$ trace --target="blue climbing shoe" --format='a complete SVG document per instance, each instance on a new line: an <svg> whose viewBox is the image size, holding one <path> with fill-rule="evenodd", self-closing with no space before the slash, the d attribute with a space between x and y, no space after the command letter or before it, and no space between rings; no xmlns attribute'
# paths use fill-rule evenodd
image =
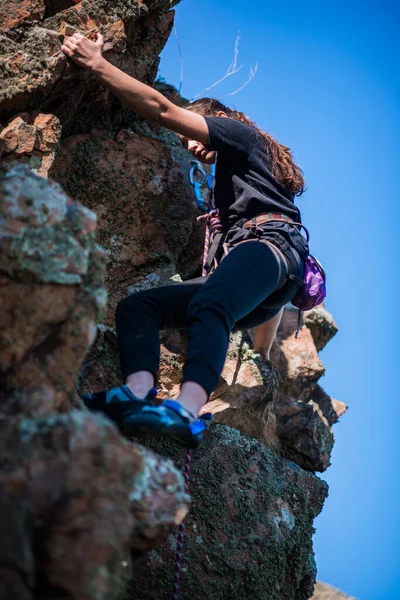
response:
<svg viewBox="0 0 400 600"><path fill-rule="evenodd" d="M150 390L144 399L137 398L125 384L110 390L80 396L89 410L96 412L101 412L120 426L125 418L126 414L131 414L139 410L146 405L151 405L158 392L154 387Z"/></svg>
<svg viewBox="0 0 400 600"><path fill-rule="evenodd" d="M181 404L173 400L166 400L161 405L157 406L149 404L143 404L135 409L130 413L126 413L120 427L123 434L128 437L141 438L167 438L175 440L183 446L193 449L198 448L203 441L203 433L205 426L203 422L195 419L192 415L185 410Z"/></svg>

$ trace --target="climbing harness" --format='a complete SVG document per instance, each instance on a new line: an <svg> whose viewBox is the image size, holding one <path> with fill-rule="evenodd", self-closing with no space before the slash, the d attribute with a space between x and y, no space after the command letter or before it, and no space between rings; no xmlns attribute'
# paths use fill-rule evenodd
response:
<svg viewBox="0 0 400 600"><path fill-rule="evenodd" d="M302 281L288 273L288 278L293 280L299 284L299 290L291 301L292 305L298 308L298 318L295 336L297 340L303 321L303 311L312 309L322 303L326 296L326 275L323 267L315 256L308 254L304 264L304 272ZM272 221L283 221L304 230L306 234L307 244L309 241L309 233L306 227L302 223L296 222L285 215L274 213L265 213L257 216L245 222L242 227L249 229L254 228L259 229L262 224ZM274 246L279 250L287 264L286 258L278 247Z"/></svg>

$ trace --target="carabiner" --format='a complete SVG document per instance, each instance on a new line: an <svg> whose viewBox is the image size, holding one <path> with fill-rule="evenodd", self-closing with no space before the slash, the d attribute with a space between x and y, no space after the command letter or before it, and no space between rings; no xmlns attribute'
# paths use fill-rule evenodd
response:
<svg viewBox="0 0 400 600"><path fill-rule="evenodd" d="M191 160L191 166L189 174L190 182L193 186L196 183L199 183L201 187L204 183L207 177L207 173L205 171L201 166L200 162L196 160ZM197 182L196 182L195 177L196 173L200 173L201 177L201 179Z"/></svg>

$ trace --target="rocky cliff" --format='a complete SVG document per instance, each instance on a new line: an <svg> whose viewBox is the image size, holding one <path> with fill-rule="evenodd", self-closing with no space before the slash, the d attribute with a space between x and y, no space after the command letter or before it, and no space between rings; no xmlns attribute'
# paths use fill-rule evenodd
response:
<svg viewBox="0 0 400 600"><path fill-rule="evenodd" d="M356 600L355 598L351 597L344 593L326 584L322 583L317 583L315 586L314 596L313 594L312 600Z"/></svg>
<svg viewBox="0 0 400 600"><path fill-rule="evenodd" d="M0 599L112 599L120 597L127 581L127 599L168 598L173 573L174 531L190 506L180 473L183 451L160 443L149 450L121 438L111 422L85 412L74 389L95 391L121 382L113 318L118 299L137 290L199 273L203 235L188 180L188 156L174 134L143 122L85 72L69 62L60 50L63 35L78 31L90 35L104 33L106 57L117 66L147 83L153 83L161 50L172 28L171 1L49 0L0 2L0 269L1 293L0 364L1 398L0 529L4 543L0 551ZM234 332L222 378L206 410L215 414L215 423L208 428L205 446L193 456L192 505L187 527L181 598L236 598L305 600L313 594L315 570L312 547L313 520L322 507L328 486L313 473L327 469L333 444L332 427L346 407L325 393L318 382L325 370L317 354L337 331L331 315L322 306L308 313L298 341L294 339L296 313L287 308L269 363L251 349L251 332ZM180 332L163 332L160 397L176 395L186 342Z"/></svg>

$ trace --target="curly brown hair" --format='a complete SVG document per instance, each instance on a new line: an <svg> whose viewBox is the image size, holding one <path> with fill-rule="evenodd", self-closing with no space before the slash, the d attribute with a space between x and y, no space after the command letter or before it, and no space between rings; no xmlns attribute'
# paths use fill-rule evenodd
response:
<svg viewBox="0 0 400 600"><path fill-rule="evenodd" d="M274 176L293 196L303 194L305 187L305 182L303 177L303 173L299 166L294 162L291 150L286 146L279 143L274 137L262 130L243 113L232 109L226 106L216 99L212 98L204 98L190 102L185 107L186 109L195 112L204 116L215 116L219 111L223 111L230 118L238 121L252 127L258 131L265 141L271 165L271 171Z"/></svg>

